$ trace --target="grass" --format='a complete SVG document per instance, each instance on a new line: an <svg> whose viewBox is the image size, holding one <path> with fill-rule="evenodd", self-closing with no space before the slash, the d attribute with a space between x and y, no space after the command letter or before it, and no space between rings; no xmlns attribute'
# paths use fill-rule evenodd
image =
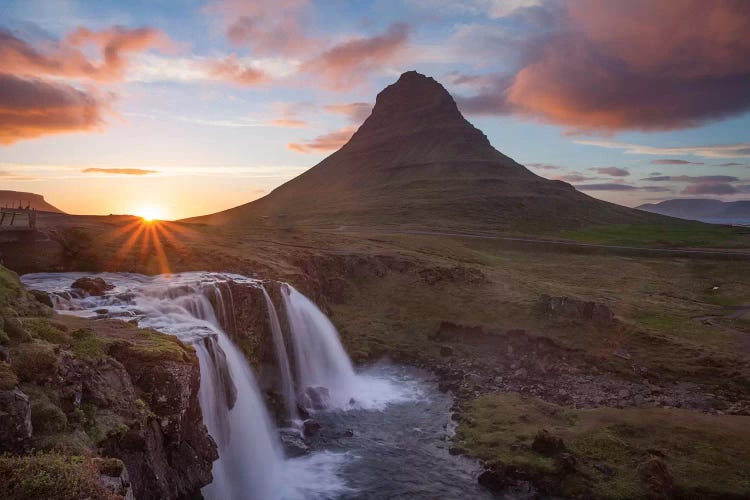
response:
<svg viewBox="0 0 750 500"><path fill-rule="evenodd" d="M564 238L589 243L630 246L687 247L730 247L747 248L750 244L750 229L744 228L738 228L684 221L671 224L612 224L604 226L595 226L577 230L562 231L559 235Z"/></svg>
<svg viewBox="0 0 750 500"><path fill-rule="evenodd" d="M459 449L488 463L516 466L537 474L560 474L553 458L536 452L531 448L534 437L542 428L563 439L567 449L576 457L577 469L558 484L558 494L568 495L589 493L598 498L646 498L652 494L643 472L650 460L656 457L665 464L678 493L695 498L744 497L750 496L750 429L746 426L747 418L739 416L719 416L678 409L619 409L613 408L573 409L514 394L493 394L483 396L471 402L459 427L455 441Z"/></svg>
<svg viewBox="0 0 750 500"><path fill-rule="evenodd" d="M99 472L95 463L89 458L82 456L67 456L54 453L40 453L26 456L0 456L0 475L3 479L0 483L0 498L7 500L23 500L32 498L38 500L78 500L85 498L99 500L119 498L99 482Z"/></svg>
<svg viewBox="0 0 750 500"><path fill-rule="evenodd" d="M23 318L21 322L24 328L35 338L40 339L55 344L63 344L69 342L68 334L53 324L47 318Z"/></svg>
<svg viewBox="0 0 750 500"><path fill-rule="evenodd" d="M43 381L54 374L57 363L57 356L55 352L55 347L49 343L36 341L22 344L16 347L12 352L12 368L21 381Z"/></svg>
<svg viewBox="0 0 750 500"><path fill-rule="evenodd" d="M14 387L18 385L18 379L16 375L12 369L10 365L4 362L0 362L0 391L13 389Z"/></svg>
<svg viewBox="0 0 750 500"><path fill-rule="evenodd" d="M105 349L106 341L97 336L93 329L89 328L81 328L71 332L71 350L80 358L89 361L95 361L101 359L105 354Z"/></svg>

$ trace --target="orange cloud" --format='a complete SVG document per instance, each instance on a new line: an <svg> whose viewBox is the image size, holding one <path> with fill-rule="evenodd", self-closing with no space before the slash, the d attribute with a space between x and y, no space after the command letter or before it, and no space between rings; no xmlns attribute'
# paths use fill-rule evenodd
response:
<svg viewBox="0 0 750 500"><path fill-rule="evenodd" d="M49 134L89 131L99 128L102 123L102 112L108 107L92 93L83 91L67 84L36 79L26 79L7 74L0 74L0 144L10 144L23 139L30 139Z"/></svg>
<svg viewBox="0 0 750 500"><path fill-rule="evenodd" d="M519 70L513 75L496 78L473 97L458 100L465 112L480 114L522 114L564 125L575 131L598 130L606 133L624 129L663 130L690 127L750 110L750 29L750 9L746 2L729 0L706 2L702 0L622 0L603 2L596 0L568 0L557 17L559 29L527 42Z"/></svg>
<svg viewBox="0 0 750 500"><path fill-rule="evenodd" d="M145 175L153 173L158 173L158 171L145 169L131 168L87 168L81 171L84 173L101 173L112 174L135 175Z"/></svg>
<svg viewBox="0 0 750 500"><path fill-rule="evenodd" d="M301 68L302 72L322 77L325 83L332 88L341 89L349 88L358 82L373 70L393 61L406 46L408 41L409 29L407 25L399 23L391 25L384 34L371 37L356 38L337 44L315 57L303 63Z"/></svg>
<svg viewBox="0 0 750 500"><path fill-rule="evenodd" d="M245 65L233 54L221 60L211 61L208 63L211 74L218 79L224 80L240 86L253 86L265 83L269 80L269 76L261 70Z"/></svg>
<svg viewBox="0 0 750 500"><path fill-rule="evenodd" d="M271 121L271 124L275 126L289 128L303 128L308 126L307 121L291 118L282 118L276 119Z"/></svg>
<svg viewBox="0 0 750 500"><path fill-rule="evenodd" d="M0 67L4 73L37 77L45 75L87 79L102 81L118 81L122 79L128 63L127 55L157 47L166 48L170 43L166 35L160 31L149 27L130 29L120 26L116 26L100 31L92 31L85 28L79 28L60 42L40 48L35 47L5 30L0 29ZM101 61L91 61L80 48L89 45L97 46L101 53Z"/></svg>
<svg viewBox="0 0 750 500"><path fill-rule="evenodd" d="M345 127L345 128L319 136L311 140L297 143L291 143L287 144L287 148L294 151L302 153L323 152L333 151L341 147L349 140L356 130L356 127Z"/></svg>
<svg viewBox="0 0 750 500"><path fill-rule="evenodd" d="M327 111L332 113L345 115L348 119L354 123L362 123L371 113L373 106L371 103L357 102L352 103L327 105L323 108Z"/></svg>

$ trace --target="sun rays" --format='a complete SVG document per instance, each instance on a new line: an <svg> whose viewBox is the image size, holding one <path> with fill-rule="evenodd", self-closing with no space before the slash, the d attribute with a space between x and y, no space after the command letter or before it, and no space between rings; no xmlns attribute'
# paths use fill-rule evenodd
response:
<svg viewBox="0 0 750 500"><path fill-rule="evenodd" d="M186 242L195 239L196 231L184 224L159 220L151 212L147 218L145 211L142 215L112 230L110 234L103 238L103 243L108 245L119 246L105 266L108 269L140 271L145 270L152 270L162 274L172 273L176 263L169 260L181 262L189 260L195 255Z"/></svg>

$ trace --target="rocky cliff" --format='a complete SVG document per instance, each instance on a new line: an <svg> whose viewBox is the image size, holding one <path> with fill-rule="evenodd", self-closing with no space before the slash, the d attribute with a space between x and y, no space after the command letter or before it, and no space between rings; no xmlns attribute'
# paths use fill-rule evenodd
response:
<svg viewBox="0 0 750 500"><path fill-rule="evenodd" d="M112 498L165 499L200 498L200 488L211 481L211 464L217 457L216 446L203 424L198 397L200 374L197 358L193 350L173 337L115 320L95 321L56 315L21 286L14 274L0 267L0 312L3 318L0 339L0 451L9 453L0 462L0 470L8 472L9 479L0 484L0 498Z"/></svg>

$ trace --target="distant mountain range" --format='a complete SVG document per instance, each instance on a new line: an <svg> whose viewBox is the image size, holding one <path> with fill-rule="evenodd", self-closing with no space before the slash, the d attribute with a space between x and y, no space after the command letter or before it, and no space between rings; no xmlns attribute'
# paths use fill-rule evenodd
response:
<svg viewBox="0 0 750 500"><path fill-rule="evenodd" d="M379 93L371 114L346 144L317 165L258 200L215 214L193 218L186 221L213 224L268 224L278 226L386 226L539 232L601 224L650 222L659 221L658 216L592 198L564 182L544 179L495 149L484 134L463 117L454 100L444 87L432 78L410 71Z"/></svg>
<svg viewBox="0 0 750 500"><path fill-rule="evenodd" d="M750 223L750 200L727 202L711 199L673 199L654 204L645 204L636 208L645 211L679 218L709 222L719 222L734 223L743 222Z"/></svg>
<svg viewBox="0 0 750 500"><path fill-rule="evenodd" d="M6 190L0 190L0 206L5 207L7 206L16 208L20 205L25 208L28 205L36 210L59 213L65 213L47 202L42 195L26 192L22 192Z"/></svg>

